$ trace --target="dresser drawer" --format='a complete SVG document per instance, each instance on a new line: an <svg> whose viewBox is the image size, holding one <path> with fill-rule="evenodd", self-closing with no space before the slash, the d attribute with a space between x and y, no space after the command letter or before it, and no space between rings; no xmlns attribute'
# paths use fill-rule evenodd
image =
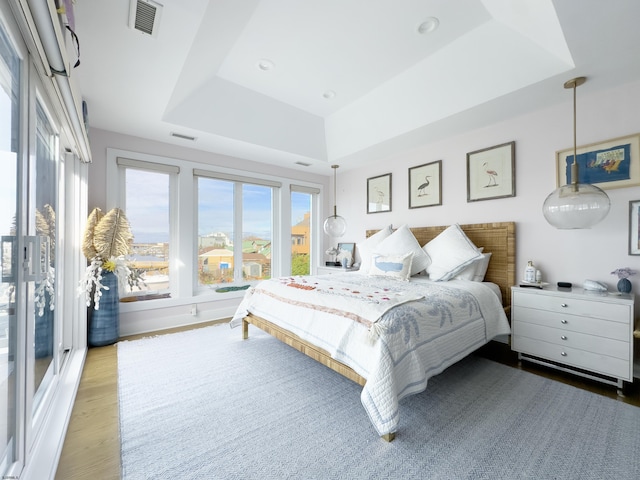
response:
<svg viewBox="0 0 640 480"><path fill-rule="evenodd" d="M615 340L610 338L605 338L598 336L575 332L529 323L516 321L512 325L514 337L525 337L536 340L540 340L548 343L555 344L565 349L565 347L587 351L595 354L618 358L628 363L630 359L630 345L628 341Z"/></svg>
<svg viewBox="0 0 640 480"><path fill-rule="evenodd" d="M632 381L632 363L626 360L576 349L569 347L562 347L556 344L517 335L513 335L512 341L514 350L526 354L543 358L560 363L628 381Z"/></svg>
<svg viewBox="0 0 640 480"><path fill-rule="evenodd" d="M550 327L557 328L566 331L583 333L628 342L630 335L630 323L628 315L626 318L627 322L606 320L598 318L582 317L568 314L564 312L555 312L517 306L512 309L513 323L520 322L525 322Z"/></svg>
<svg viewBox="0 0 640 480"><path fill-rule="evenodd" d="M592 300L570 296L564 297L556 295L532 294L528 294L520 292L514 292L512 302L515 307L519 306L537 309L552 312L563 313L592 318L600 318L618 322L624 322L628 324L630 316L630 306L621 304L611 303L602 300L608 297L596 297Z"/></svg>

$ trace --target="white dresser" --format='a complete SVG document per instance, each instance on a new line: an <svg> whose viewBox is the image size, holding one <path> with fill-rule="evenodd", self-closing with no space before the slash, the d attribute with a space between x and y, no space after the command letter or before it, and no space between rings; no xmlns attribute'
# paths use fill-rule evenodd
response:
<svg viewBox="0 0 640 480"><path fill-rule="evenodd" d="M633 382L633 358L634 294L592 292L574 288L570 290L550 288L541 289L512 287L512 350L518 352L519 358L549 366L622 387L624 381Z"/></svg>

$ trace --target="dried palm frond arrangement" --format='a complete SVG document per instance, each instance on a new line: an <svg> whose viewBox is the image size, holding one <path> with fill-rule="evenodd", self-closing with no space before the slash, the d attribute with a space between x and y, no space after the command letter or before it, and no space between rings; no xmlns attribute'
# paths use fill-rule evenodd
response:
<svg viewBox="0 0 640 480"><path fill-rule="evenodd" d="M138 286L139 278L135 278L126 263L125 256L131 253L131 247L133 240L130 225L124 212L118 208L114 208L104 215L100 208L95 208L90 214L87 220L82 247L82 251L90 262L83 285L88 307L90 307L93 293L94 309L98 310L103 289L108 291L109 287L101 283L103 271L112 272L118 277L119 290L124 291L127 285L132 286Z"/></svg>

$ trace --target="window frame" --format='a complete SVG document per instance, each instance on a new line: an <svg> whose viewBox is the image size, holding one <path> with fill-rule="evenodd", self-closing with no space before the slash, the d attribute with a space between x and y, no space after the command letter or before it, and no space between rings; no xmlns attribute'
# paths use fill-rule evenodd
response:
<svg viewBox="0 0 640 480"><path fill-rule="evenodd" d="M207 170L195 169L193 173L195 197L194 209L198 213L199 197L199 187L198 180L202 178L230 182L233 186L234 203L233 220L233 236L232 240L234 245L240 245L240 249L234 247L233 262L234 266L233 275L233 281L229 286L234 286L242 284L253 284L257 281L243 281L243 251L242 247L244 230L243 231L244 195L243 186L250 185L271 188L271 235L272 253L270 263L271 277L273 277L274 268L278 263L278 258L274 256L273 246L277 237L277 231L275 227L278 222L279 198L282 187L282 182L221 173ZM211 289L200 284L198 276L198 268L195 268L194 275L195 296L200 295L211 291ZM199 219L196 214L194 237L196 255L194 259L194 265L199 265L198 253Z"/></svg>
<svg viewBox="0 0 640 480"><path fill-rule="evenodd" d="M313 274L319 257L322 240L319 222L320 197L323 191L323 184L254 172L251 177L244 171L216 165L115 148L106 147L106 210L124 205L124 175L115 160L119 157L137 161L174 167L178 167L180 172L176 174L175 189L171 189L170 248L175 248L175 253L171 250L170 279L171 298L149 300L142 302L126 302L121 304L121 312L143 311L157 308L207 302L223 301L244 296L244 291L228 292L222 295L210 289L199 291L197 275L197 179L196 172L215 178L244 180L248 183L259 184L276 184L273 195L272 244L272 278L286 274L291 270L290 246L291 240L291 206L290 189L292 184L302 188L313 189L312 214L315 234L311 266ZM240 214L235 206L235 215Z"/></svg>

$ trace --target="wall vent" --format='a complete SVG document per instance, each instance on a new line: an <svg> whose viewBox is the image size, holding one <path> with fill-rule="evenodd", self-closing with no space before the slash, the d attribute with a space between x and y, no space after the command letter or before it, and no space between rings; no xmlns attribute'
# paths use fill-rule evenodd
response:
<svg viewBox="0 0 640 480"><path fill-rule="evenodd" d="M196 139L196 137L191 136L174 132L171 132L170 135L174 137L182 139L191 141L195 141Z"/></svg>
<svg viewBox="0 0 640 480"><path fill-rule="evenodd" d="M131 0L130 6L129 25L132 28L146 34L156 37L160 18L162 10L162 5L151 0Z"/></svg>
<svg viewBox="0 0 640 480"><path fill-rule="evenodd" d="M306 167L310 166L312 164L300 161L296 161L295 164L298 165Z"/></svg>

